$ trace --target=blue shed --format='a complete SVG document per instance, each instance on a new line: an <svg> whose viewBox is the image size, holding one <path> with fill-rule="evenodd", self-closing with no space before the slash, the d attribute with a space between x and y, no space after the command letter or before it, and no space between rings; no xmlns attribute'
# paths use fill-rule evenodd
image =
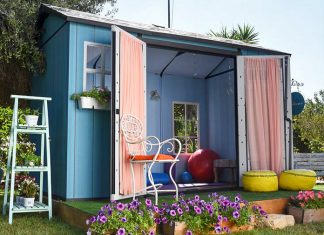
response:
<svg viewBox="0 0 324 235"><path fill-rule="evenodd" d="M289 60L290 54L228 39L217 38L150 25L140 24L107 18L88 13L42 4L39 11L38 26L41 30L40 47L44 51L47 67L45 74L35 76L32 81L32 95L53 97L49 110L52 155L52 190L54 195L63 199L75 199L106 198L112 195L115 199L126 197L118 192L118 171L116 151L116 125L119 111L116 107L116 97L121 94L116 93L116 54L116 33L112 31L112 27L117 27L131 34L146 43L146 111L149 116L146 123L147 134L156 136L163 139L175 136L181 138L185 147L184 152L192 152L199 148L208 148L214 150L224 159L231 159L237 162L237 176L252 168L247 135L244 70L244 58L275 58L280 60L280 102L283 151L281 159L283 169L290 169L292 165L290 80ZM80 109L74 100L69 99L72 94L88 90L94 87L106 87L113 93L109 110L87 109ZM175 126L184 124L193 128L180 134ZM182 124L176 115L182 112L187 116L192 115L193 119L185 119ZM225 170L220 177L225 180L230 175ZM154 172L164 172L164 167L155 167Z"/></svg>

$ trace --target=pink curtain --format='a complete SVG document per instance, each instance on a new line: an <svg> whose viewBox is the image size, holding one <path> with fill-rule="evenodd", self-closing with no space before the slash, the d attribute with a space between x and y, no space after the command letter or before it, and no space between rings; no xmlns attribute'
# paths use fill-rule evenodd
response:
<svg viewBox="0 0 324 235"><path fill-rule="evenodd" d="M130 114L138 118L141 122L143 126L143 136L146 132L145 110L144 93L145 87L143 61L143 45L144 43L126 32L122 31L120 35L120 112L120 118L125 114ZM120 194L132 194L131 173L127 147L124 138L121 133L120 138L120 152L121 150L120 159ZM142 189L144 186L144 177L143 166L138 164L134 169L136 182L136 191Z"/></svg>
<svg viewBox="0 0 324 235"><path fill-rule="evenodd" d="M250 156L251 170L272 170L279 174L283 169L283 156L284 152L283 145L283 130L281 122L282 118L281 99L281 67L279 59L267 58L245 58L245 81L246 103L248 151Z"/></svg>

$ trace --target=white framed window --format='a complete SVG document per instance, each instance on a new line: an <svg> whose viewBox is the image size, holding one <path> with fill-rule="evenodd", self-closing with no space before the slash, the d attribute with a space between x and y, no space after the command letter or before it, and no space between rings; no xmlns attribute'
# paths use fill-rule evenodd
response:
<svg viewBox="0 0 324 235"><path fill-rule="evenodd" d="M83 85L83 91L86 91L96 87L107 88L111 91L111 46L106 44L95 43L86 41L84 44L84 62Z"/></svg>
<svg viewBox="0 0 324 235"><path fill-rule="evenodd" d="M179 139L182 144L182 148L181 152L191 153L196 151L200 147L199 134L199 103L179 102L173 102L173 136L178 139ZM177 149L174 151L177 152Z"/></svg>

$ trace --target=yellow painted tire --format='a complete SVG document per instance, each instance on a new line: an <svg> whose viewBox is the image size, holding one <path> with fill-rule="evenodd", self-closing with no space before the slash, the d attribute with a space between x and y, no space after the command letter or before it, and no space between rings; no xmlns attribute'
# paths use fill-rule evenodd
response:
<svg viewBox="0 0 324 235"><path fill-rule="evenodd" d="M305 190L312 190L316 182L316 174L315 172L311 170L300 169L297 169L293 170L287 170L282 172L279 177L279 186L281 189L294 191Z"/></svg>
<svg viewBox="0 0 324 235"><path fill-rule="evenodd" d="M243 184L243 189L247 191L256 192L269 192L278 191L278 178L275 172L271 171L249 171L244 173L243 174L243 180L242 178Z"/></svg>

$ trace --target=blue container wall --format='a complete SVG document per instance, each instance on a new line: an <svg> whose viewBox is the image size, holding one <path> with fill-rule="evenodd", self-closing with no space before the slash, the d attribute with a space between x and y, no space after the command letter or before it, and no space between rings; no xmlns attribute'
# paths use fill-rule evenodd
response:
<svg viewBox="0 0 324 235"><path fill-rule="evenodd" d="M43 75L35 76L32 80L32 95L52 97L52 101L48 102L49 112L49 123L51 155L52 187L53 194L65 198L66 196L66 187L67 167L66 163L67 155L67 105L69 97L68 96L68 70L69 46L68 42L69 38L69 24L65 24L45 45L43 48L46 61L46 71ZM51 37L53 33L63 25L65 21L60 18L50 15L43 24L44 31L41 38L41 44ZM47 178L44 181L46 185Z"/></svg>
<svg viewBox="0 0 324 235"><path fill-rule="evenodd" d="M67 170L67 198L100 198L109 197L109 188L110 136L110 112L108 111L79 109L74 101L68 100L68 149ZM106 44L111 44L111 33L110 29L75 23L70 23L69 54L69 73L68 96L77 93L82 92L83 88L83 73L84 51L84 41Z"/></svg>

